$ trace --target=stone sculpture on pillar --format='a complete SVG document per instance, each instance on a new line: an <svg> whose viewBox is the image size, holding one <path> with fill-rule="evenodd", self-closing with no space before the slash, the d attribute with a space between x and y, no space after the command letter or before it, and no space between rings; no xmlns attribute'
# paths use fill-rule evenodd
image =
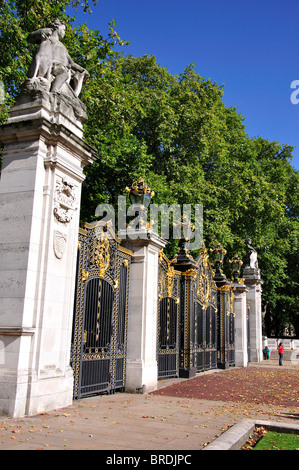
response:
<svg viewBox="0 0 299 470"><path fill-rule="evenodd" d="M35 56L27 74L28 78L24 84L22 90L22 94L33 92L47 93L48 99L53 98L53 93L60 93L71 105L79 116L85 116L85 108L82 102L78 98L83 84L90 74L82 67L74 62L70 56L66 48L61 41L64 38L66 27L60 20L56 19L46 28L42 28L29 34L27 41L33 43L40 45L38 52Z"/></svg>
<svg viewBox="0 0 299 470"><path fill-rule="evenodd" d="M258 264L258 252L253 248L252 243L250 238L247 239L247 251L243 261L243 276L246 287L248 289L247 300L250 306L249 315L249 322L250 354L250 358L251 362L260 362L262 359L262 311L261 303L262 285L261 273Z"/></svg>
<svg viewBox="0 0 299 470"><path fill-rule="evenodd" d="M257 251L253 248L252 243L250 238L248 238L247 241L247 251L243 261L245 271L247 275L255 275L256 277L260 277L260 272L259 268L258 263Z"/></svg>
<svg viewBox="0 0 299 470"><path fill-rule="evenodd" d="M0 184L0 344L4 348L0 365L0 414L12 416L32 415L71 404L73 395L73 374L70 365L70 354L81 190L84 177L83 168L94 160L94 150L83 141L83 125L87 118L85 107L78 97L88 72L73 61L61 41L66 28L58 19L46 28L42 28L29 35L28 40L41 45L28 72L28 78L25 82L7 121L0 129L0 141L3 145L3 160Z"/></svg>
<svg viewBox="0 0 299 470"><path fill-rule="evenodd" d="M49 119L61 123L65 123L71 130L82 138L83 134L82 127L87 120L86 107L79 98L80 93L83 85L89 76L89 73L82 67L74 62L70 56L66 48L61 41L65 34L65 26L60 20L56 19L46 28L42 28L29 34L27 38L28 42L39 44L39 49L34 58L27 74L27 79L21 88L21 92L16 99L15 105L10 111L10 117L8 122L17 122L25 118L29 113L35 117L41 116L44 117L47 111Z"/></svg>
<svg viewBox="0 0 299 470"><path fill-rule="evenodd" d="M89 74L84 68L74 62L70 56L66 48L59 40L64 38L66 27L60 20L56 19L48 28L42 28L29 34L28 38L28 42L40 44L39 50L34 58L28 73L29 80L27 86L35 84L37 88L42 88L47 91L56 92L62 92L73 98L77 98L81 91L82 85Z"/></svg>

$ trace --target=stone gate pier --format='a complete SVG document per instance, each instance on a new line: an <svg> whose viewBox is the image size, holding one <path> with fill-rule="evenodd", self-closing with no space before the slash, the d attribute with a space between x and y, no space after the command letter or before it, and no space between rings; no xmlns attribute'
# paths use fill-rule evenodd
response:
<svg viewBox="0 0 299 470"><path fill-rule="evenodd" d="M69 363L75 278L81 185L84 178L83 168L93 160L92 149L83 141L83 124L86 120L85 109L78 97L86 71L72 61L61 41L65 28L60 22L55 22L47 29L53 38L52 44L60 47L56 60L61 62L61 71L68 71L73 77L74 89L70 84L70 76L53 75L53 54L43 54L44 64L48 61L47 79L39 65L38 53L33 63L32 69L6 124L0 130L0 141L4 146L2 170L0 184L0 408L0 414L14 417L28 415L71 404L73 392L73 375ZM41 29L33 37L41 36Z"/></svg>
<svg viewBox="0 0 299 470"><path fill-rule="evenodd" d="M248 321L250 353L250 362L259 362L263 360L262 328L262 287L263 281L261 278L261 274L258 262L258 255L256 250L251 246L251 239L247 239L247 252L244 258L244 265L243 274L244 282L248 290L247 299L249 307Z"/></svg>

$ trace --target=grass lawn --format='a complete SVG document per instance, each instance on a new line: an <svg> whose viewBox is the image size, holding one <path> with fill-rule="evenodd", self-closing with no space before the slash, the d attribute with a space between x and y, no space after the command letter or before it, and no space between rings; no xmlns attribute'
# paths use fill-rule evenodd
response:
<svg viewBox="0 0 299 470"><path fill-rule="evenodd" d="M297 434L282 433L278 432L268 431L252 449L255 450L299 450L299 435Z"/></svg>

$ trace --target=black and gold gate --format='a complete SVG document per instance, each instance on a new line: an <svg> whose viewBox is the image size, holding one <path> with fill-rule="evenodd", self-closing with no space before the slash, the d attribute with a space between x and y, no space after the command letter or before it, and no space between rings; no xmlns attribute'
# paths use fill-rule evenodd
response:
<svg viewBox="0 0 299 470"><path fill-rule="evenodd" d="M219 334L218 345L219 343L218 352L218 368L226 368L235 364L235 315L233 307L234 305L234 295L233 290L229 282L218 288L218 303L220 312L219 317Z"/></svg>
<svg viewBox="0 0 299 470"><path fill-rule="evenodd" d="M159 260L158 305L158 318L157 351L158 373L158 378L169 377L175 377L179 375L179 335L180 331L179 324L180 302L180 283L181 273L174 270L165 254L161 251L159 255Z"/></svg>
<svg viewBox="0 0 299 470"><path fill-rule="evenodd" d="M213 271L210 264L208 254L204 244L197 260L191 268L182 273L182 281L184 286L183 327L183 341L181 347L181 374L185 375L188 371L199 372L217 367L217 288L213 278Z"/></svg>
<svg viewBox="0 0 299 470"><path fill-rule="evenodd" d="M111 393L119 389L123 389L125 385L128 302L129 275L131 252L121 247L119 241L109 226L97 223L85 225L79 232L77 278L74 316L72 337L71 360L74 376L74 399L103 392Z"/></svg>
<svg viewBox="0 0 299 470"><path fill-rule="evenodd" d="M198 372L211 369L228 367L235 364L235 327L233 305L233 291L231 283L225 276L220 268L221 264L216 262L216 273L211 266L208 253L204 243L196 262L181 242L181 247L179 252L171 262L162 251L159 256L158 319L157 345L158 377L192 377Z"/></svg>

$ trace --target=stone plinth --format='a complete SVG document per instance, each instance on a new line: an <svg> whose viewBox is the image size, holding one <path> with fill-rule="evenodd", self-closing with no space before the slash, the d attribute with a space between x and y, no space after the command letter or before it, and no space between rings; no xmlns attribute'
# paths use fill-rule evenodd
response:
<svg viewBox="0 0 299 470"><path fill-rule="evenodd" d="M130 274L130 284L128 314L127 362L126 383L126 391L134 393L140 391L147 393L156 389L157 383L158 371L156 349L157 351L157 327L158 305L158 253L167 243L156 234L150 230L140 230L139 238L134 240L130 239L124 240L122 245L134 252L132 259Z"/></svg>
<svg viewBox="0 0 299 470"><path fill-rule="evenodd" d="M263 357L262 330L262 282L260 274L260 269L248 266L244 268L243 274L244 282L248 290L247 299L249 306L249 321L250 355L250 362L258 362L262 361Z"/></svg>
<svg viewBox="0 0 299 470"><path fill-rule="evenodd" d="M235 365L238 367L246 367L248 364L248 355L247 344L248 340L247 329L247 289L245 285L237 283L233 283L232 286L234 293L234 302L235 324Z"/></svg>
<svg viewBox="0 0 299 470"><path fill-rule="evenodd" d="M12 416L30 415L68 405L72 402L73 384L73 375L69 365L74 294L81 185L84 178L83 167L92 161L92 149L82 141L83 121L64 98L58 94L37 93L22 97L11 111L10 118L0 131L0 141L4 146L2 171L0 183L0 342L2 349L0 368L0 414Z"/></svg>

